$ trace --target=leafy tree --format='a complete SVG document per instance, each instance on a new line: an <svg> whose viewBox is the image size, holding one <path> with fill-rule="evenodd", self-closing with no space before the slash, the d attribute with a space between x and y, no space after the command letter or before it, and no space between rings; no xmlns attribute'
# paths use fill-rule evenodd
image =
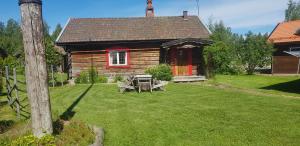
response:
<svg viewBox="0 0 300 146"><path fill-rule="evenodd" d="M12 19L8 19L6 27L4 23L0 22L0 48L2 48L8 53L6 54L10 57L4 59L4 64L7 65L14 65L10 67L15 67L17 63L18 68L19 67L23 65L24 68L24 61L25 59L22 36L21 28L18 22ZM56 50L54 43L55 40L52 38L59 32L60 26L59 24L56 29L53 34L54 35L50 35L49 31L49 27L47 23L44 21L44 36L45 34L44 40L46 48L46 60L48 65L52 64L53 65L59 65L61 61L61 56Z"/></svg>
<svg viewBox="0 0 300 146"><path fill-rule="evenodd" d="M293 0L289 0L288 5L288 7L285 12L285 19L286 21L299 20L300 18L300 2L294 2Z"/></svg>
<svg viewBox="0 0 300 146"><path fill-rule="evenodd" d="M0 21L0 35L1 37L4 33L5 27L4 23Z"/></svg>
<svg viewBox="0 0 300 146"><path fill-rule="evenodd" d="M6 50L9 55L13 55L13 56L18 54L22 54L23 52L23 48L22 35L20 26L18 22L12 19L8 20L7 23L6 27L5 27L2 26L2 30L4 27L3 33L0 38L0 47L6 49ZM1 29L1 25L0 27Z"/></svg>
<svg viewBox="0 0 300 146"><path fill-rule="evenodd" d="M59 54L55 47L54 42L53 42L51 37L45 37L46 54L46 59L47 65L59 65L61 62L62 57L61 54Z"/></svg>
<svg viewBox="0 0 300 146"><path fill-rule="evenodd" d="M44 39L45 39L44 41L46 49L45 51L46 55L46 61L47 65L58 65L60 64L62 59L62 55L58 53L57 49L55 47L54 41L49 33L49 28L48 24L44 21Z"/></svg>
<svg viewBox="0 0 300 146"><path fill-rule="evenodd" d="M273 46L267 42L267 38L268 36L267 34L263 35L259 33L258 35L251 33L253 32L248 32L244 41L243 47L239 48L240 49L239 54L240 58L242 62L245 67L247 74L253 74L256 68L259 67L263 67L271 64L271 59L273 50Z"/></svg>
<svg viewBox="0 0 300 146"><path fill-rule="evenodd" d="M215 43L210 46L205 47L204 52L207 64L208 64L208 70L212 70L210 72L210 76L213 76L214 73L231 74L235 74L239 73L239 69L238 69L240 65L237 54L237 50L236 47L240 45L238 40L240 36L233 33L229 27L225 27L224 23L222 21L215 23L211 23L209 24L209 28L212 33L210 37L214 42Z"/></svg>

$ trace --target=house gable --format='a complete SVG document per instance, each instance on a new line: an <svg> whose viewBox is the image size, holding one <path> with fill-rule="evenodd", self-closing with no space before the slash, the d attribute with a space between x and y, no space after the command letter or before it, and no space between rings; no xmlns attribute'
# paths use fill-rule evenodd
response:
<svg viewBox="0 0 300 146"><path fill-rule="evenodd" d="M275 28L270 35L268 39L271 43L277 44L284 43L291 43L300 42L300 36L295 33L300 29L300 20L296 20L296 21L283 22L278 24Z"/></svg>

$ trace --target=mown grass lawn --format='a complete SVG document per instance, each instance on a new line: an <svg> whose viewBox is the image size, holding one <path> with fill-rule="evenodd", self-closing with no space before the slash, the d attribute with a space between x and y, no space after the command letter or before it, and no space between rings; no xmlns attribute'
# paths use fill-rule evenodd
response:
<svg viewBox="0 0 300 146"><path fill-rule="evenodd" d="M79 120L90 124L99 126L105 128L105 145L113 146L126 145L152 145L247 145L299 145L300 141L300 98L299 77L253 76L219 76L205 83L181 84L169 84L166 92L159 91L151 93L146 92L139 94L135 92L120 94L117 90L117 86L113 84L80 85L51 88L51 98L54 121L59 117L69 118L73 120ZM8 106L0 106L0 121L5 120L14 120L15 116ZM16 135L18 131L23 128L21 123L4 135L6 136L12 134ZM0 99L5 101L5 96ZM251 93L246 91L251 89Z"/></svg>
<svg viewBox="0 0 300 146"><path fill-rule="evenodd" d="M165 92L144 93L140 94L133 92L122 94L118 93L116 85L110 85L100 84L91 86L89 85L78 85L73 87L55 88L51 90L52 104L53 112L56 118L63 113L69 115L72 119L81 120L90 124L94 124L105 128L105 145L139 145L231 145L299 145L300 141L300 98L297 98L294 92L295 98L291 98L273 95L259 96L250 93L242 92L235 90L218 88L213 86L209 86L205 83L203 84L170 84ZM264 80L256 86L252 85L248 86L253 89L263 87L264 82L269 81L259 76L253 76L257 81ZM249 79L241 77L241 81ZM281 82L290 82L286 79ZM273 77L275 82L277 77ZM268 82L266 85L270 86Z"/></svg>
<svg viewBox="0 0 300 146"><path fill-rule="evenodd" d="M238 88L251 89L257 89L260 91L268 93L272 93L285 95L298 96L300 95L300 87L299 89L300 83L300 76L273 76L253 75L241 75L237 76L225 75L218 75L213 79L209 81L214 83L228 85Z"/></svg>

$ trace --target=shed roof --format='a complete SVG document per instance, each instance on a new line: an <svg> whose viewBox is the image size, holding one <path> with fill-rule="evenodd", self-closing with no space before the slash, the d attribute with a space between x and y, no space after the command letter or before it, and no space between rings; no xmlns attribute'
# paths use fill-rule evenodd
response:
<svg viewBox="0 0 300 146"><path fill-rule="evenodd" d="M197 16L188 16L188 19L185 19L181 16L171 16L167 17L144 17L122 18L78 18L70 19L65 28L57 40L57 44L77 43L84 42L93 42L116 41L135 41L158 40L167 40L189 38L200 38L205 39L209 38L209 32L204 25Z"/></svg>
<svg viewBox="0 0 300 146"><path fill-rule="evenodd" d="M278 24L269 37L269 41L276 44L279 43L285 43L300 42L300 35L296 33L299 31L300 27L300 20L296 20L296 21L283 22Z"/></svg>

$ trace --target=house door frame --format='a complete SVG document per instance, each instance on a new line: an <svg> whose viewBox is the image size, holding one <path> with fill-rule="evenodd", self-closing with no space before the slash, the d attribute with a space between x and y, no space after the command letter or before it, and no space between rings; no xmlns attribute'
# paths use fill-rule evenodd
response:
<svg viewBox="0 0 300 146"><path fill-rule="evenodd" d="M191 48L174 48L170 50L171 56L171 61L172 71L174 76L190 76L194 75L192 73L193 64L192 66L193 61L192 56L193 49ZM186 67L185 65L187 72L183 74L179 73L179 66L181 62L178 60L180 59L179 54L180 52L178 51L186 51L182 54L186 54L187 55L186 59L188 60L182 62L186 62Z"/></svg>

